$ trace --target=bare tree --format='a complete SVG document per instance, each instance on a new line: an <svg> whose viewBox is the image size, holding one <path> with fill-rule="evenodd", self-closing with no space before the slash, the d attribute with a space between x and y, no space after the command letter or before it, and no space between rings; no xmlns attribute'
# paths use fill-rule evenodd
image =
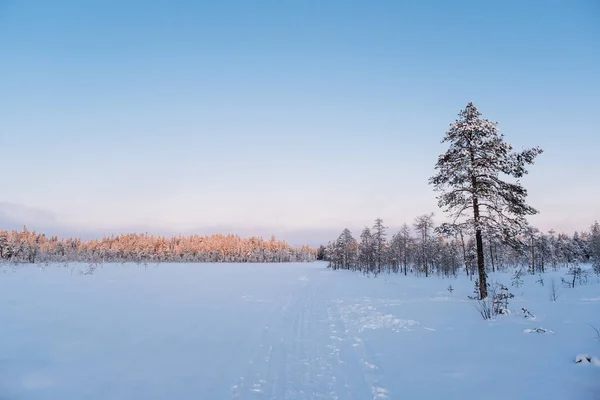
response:
<svg viewBox="0 0 600 400"><path fill-rule="evenodd" d="M360 237L361 239L359 247L359 262L361 267L364 272L370 272L374 271L374 249L373 238L370 229L367 227L365 227L362 232Z"/></svg>
<svg viewBox="0 0 600 400"><path fill-rule="evenodd" d="M374 223L372 237L373 248L375 268L376 268L378 273L381 273L383 265L385 264L385 253L387 244L386 241L386 229L388 228L383 225L383 221L381 218L377 218Z"/></svg>
<svg viewBox="0 0 600 400"><path fill-rule="evenodd" d="M417 232L419 236L420 246L420 261L426 277L428 276L429 266L428 268L429 244L430 234L433 227L433 212L428 214L424 214L415 218L413 225Z"/></svg>
<svg viewBox="0 0 600 400"><path fill-rule="evenodd" d="M405 277L407 274L408 264L409 250L410 244L412 239L410 235L410 230L407 224L405 222L400 229L399 234L401 238L402 246L402 258L403 270Z"/></svg>

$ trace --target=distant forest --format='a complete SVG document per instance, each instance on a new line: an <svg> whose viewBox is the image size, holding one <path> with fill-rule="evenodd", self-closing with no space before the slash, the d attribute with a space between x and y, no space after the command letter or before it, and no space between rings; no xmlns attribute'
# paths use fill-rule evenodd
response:
<svg viewBox="0 0 600 400"><path fill-rule="evenodd" d="M261 237L242 238L236 235L186 236L163 237L144 234L128 234L106 237L99 240L90 240L84 241L78 238L68 238L60 239L55 236L50 237L31 231L25 227L22 231L12 231L0 230L0 259L12 262L69 262L73 261L86 262L259 262L310 262L316 259L317 251L308 246L294 247L283 241L276 240L274 236L269 240L265 240Z"/></svg>
<svg viewBox="0 0 600 400"><path fill-rule="evenodd" d="M405 225L388 239L387 229L381 219L377 219L372 228L364 227L357 241L348 229L343 230L337 239L320 248L319 252L329 262L332 269L345 269L375 274L389 272L406 274L455 276L460 273L477 277L477 247L473 236L463 236L460 232L453 236L444 235L437 233L432 218L434 214L426 214L416 218L411 226ZM514 267L522 268L532 274L543 273L548 269L563 267L575 268L580 264L591 263L596 273L600 273L600 224L595 221L587 232L575 232L571 235L551 230L545 233L531 226L509 243L499 237L487 236L484 241L484 251L487 267L491 272Z"/></svg>

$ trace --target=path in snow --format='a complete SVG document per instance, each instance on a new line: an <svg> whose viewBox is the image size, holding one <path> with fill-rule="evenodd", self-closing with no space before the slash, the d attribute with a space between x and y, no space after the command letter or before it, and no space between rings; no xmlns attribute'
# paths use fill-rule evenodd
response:
<svg viewBox="0 0 600 400"><path fill-rule="evenodd" d="M232 387L232 399L352 399L387 398L387 390L378 385L379 378L376 366L368 361L369 355L357 336L357 327L352 328L347 324L355 322L349 319L348 312L341 301L332 298L327 283L331 276L325 277L322 270L312 280L304 276L297 280L301 282L282 306L280 313L272 314L264 328L259 342L253 344L256 352L248 362L246 371ZM375 317L369 324L379 324L379 315Z"/></svg>

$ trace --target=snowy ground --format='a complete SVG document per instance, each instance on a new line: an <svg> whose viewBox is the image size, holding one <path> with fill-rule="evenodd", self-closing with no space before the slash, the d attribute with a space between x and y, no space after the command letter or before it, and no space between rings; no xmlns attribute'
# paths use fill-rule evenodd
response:
<svg viewBox="0 0 600 400"><path fill-rule="evenodd" d="M309 264L257 265L168 265L141 267L133 265L106 265L90 276L77 273L82 267L18 268L4 267L0 279L0 399L226 399L442 399L600 399L600 367L590 364L574 364L576 354L600 355L600 345L590 324L600 328L600 284L594 276L587 285L573 289L561 288L558 302L549 302L549 275L542 286L528 275L522 288L510 288L516 297L510 305L514 315L498 317L494 322L483 321L467 296L473 292L472 282L462 276L458 279L422 278L383 275L375 279L352 273L327 271L322 263ZM535 320L523 318L520 307L526 307L536 316ZM490 278L510 285L510 275L500 274ZM538 327L550 329L552 333L525 333ZM456 290L452 293L446 290L450 284Z"/></svg>

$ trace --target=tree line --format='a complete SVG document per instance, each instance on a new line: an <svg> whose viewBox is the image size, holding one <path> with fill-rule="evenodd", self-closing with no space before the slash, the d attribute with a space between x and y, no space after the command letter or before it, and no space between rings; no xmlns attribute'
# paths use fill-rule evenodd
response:
<svg viewBox="0 0 600 400"><path fill-rule="evenodd" d="M357 240L349 229L344 229L336 240L330 242L319 249L320 256L329 262L329 267L335 270L343 269L373 274L385 273L414 274L426 277L430 275L455 276L461 273L472 277L478 274L476 237L466 237L460 234L453 236L442 235L433 223L433 213L417 216L411 226L405 224L388 239L388 229L380 218L376 219L372 227L365 227ZM484 257L487 261L486 271L502 271L512 267L523 268L532 274L543 273L548 269L556 269L560 267L573 267L583 263L591 263L596 273L600 273L600 224L596 221L587 232L579 232L569 235L551 230L545 233L531 227L515 237L510 243L493 236L483 236L484 250Z"/></svg>
<svg viewBox="0 0 600 400"><path fill-rule="evenodd" d="M145 234L122 234L84 241L79 238L59 238L55 236L48 237L24 227L22 231L12 231L0 230L0 260L15 262L69 262L73 261L86 262L308 262L316 260L316 250L308 246L294 247L273 237L269 240L265 240L261 237L242 238L236 235L220 235L203 236L197 235L168 237Z"/></svg>

